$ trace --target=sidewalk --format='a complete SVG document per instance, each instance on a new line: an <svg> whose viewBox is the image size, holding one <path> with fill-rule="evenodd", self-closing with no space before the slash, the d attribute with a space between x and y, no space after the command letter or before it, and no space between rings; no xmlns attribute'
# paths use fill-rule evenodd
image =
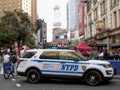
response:
<svg viewBox="0 0 120 90"><path fill-rule="evenodd" d="M120 79L120 75L115 75L114 74L113 79Z"/></svg>

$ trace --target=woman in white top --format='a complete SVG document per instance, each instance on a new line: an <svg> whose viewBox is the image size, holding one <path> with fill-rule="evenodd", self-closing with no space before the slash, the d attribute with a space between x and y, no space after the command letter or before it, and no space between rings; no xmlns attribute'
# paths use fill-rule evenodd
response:
<svg viewBox="0 0 120 90"><path fill-rule="evenodd" d="M6 67L10 65L10 59L9 58L10 56L6 51L3 57L4 61L3 62L3 71L5 72L6 71Z"/></svg>

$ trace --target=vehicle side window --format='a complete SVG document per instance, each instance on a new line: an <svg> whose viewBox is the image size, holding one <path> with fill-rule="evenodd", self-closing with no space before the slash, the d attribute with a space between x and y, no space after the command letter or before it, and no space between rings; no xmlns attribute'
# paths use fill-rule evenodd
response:
<svg viewBox="0 0 120 90"><path fill-rule="evenodd" d="M31 58L38 52L25 52L22 57L23 58Z"/></svg>
<svg viewBox="0 0 120 90"><path fill-rule="evenodd" d="M42 59L59 59L58 56L58 52L54 51L44 51L40 56L39 58Z"/></svg>
<svg viewBox="0 0 120 90"><path fill-rule="evenodd" d="M81 59L77 57L74 53L75 52L69 52L61 51L59 54L60 61L61 60L79 60Z"/></svg>

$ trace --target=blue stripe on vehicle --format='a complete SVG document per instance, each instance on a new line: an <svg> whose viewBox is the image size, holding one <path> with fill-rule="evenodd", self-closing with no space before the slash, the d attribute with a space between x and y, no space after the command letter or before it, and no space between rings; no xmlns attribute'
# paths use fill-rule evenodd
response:
<svg viewBox="0 0 120 90"><path fill-rule="evenodd" d="M93 65L103 66L103 64L95 64Z"/></svg>
<svg viewBox="0 0 120 90"><path fill-rule="evenodd" d="M71 74L83 74L85 72L78 72L66 71L59 71L47 70L41 70L41 72L49 72L54 73L58 73Z"/></svg>
<svg viewBox="0 0 120 90"><path fill-rule="evenodd" d="M65 63L63 62L68 63L77 64L75 63L80 64L89 64L91 63L81 62L75 62L77 61L70 62L63 60L57 60L59 61L51 60L30 60L33 62L48 62L57 63L55 62L60 63L62 62Z"/></svg>

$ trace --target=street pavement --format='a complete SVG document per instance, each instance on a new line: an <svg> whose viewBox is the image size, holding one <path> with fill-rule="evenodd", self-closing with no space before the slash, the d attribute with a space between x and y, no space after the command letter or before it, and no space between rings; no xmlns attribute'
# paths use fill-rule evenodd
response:
<svg viewBox="0 0 120 90"><path fill-rule="evenodd" d="M28 90L26 89L31 90L102 90L100 89L107 90L119 90L120 86L120 76L114 76L114 80L113 78L109 83L98 86L92 87L94 86L89 86L83 83L73 81L73 82L71 81L53 80L44 81L40 83L36 84L32 84L28 83L26 77L18 76L17 75L16 79L12 78L8 79L5 80L3 76L3 71L2 64L0 64L0 90L26 90L24 89Z"/></svg>
<svg viewBox="0 0 120 90"><path fill-rule="evenodd" d="M78 81L69 81L71 80L67 81L63 80L64 81L60 80L50 80L46 81L46 80L41 82L37 84L32 84L28 83L25 77L17 76L16 79L11 78L9 79L4 80L6 79L4 79L2 74L0 74L0 90L102 90L100 89L107 90L119 90L120 88L120 80L116 79L114 79L107 83L97 86L90 86L85 84Z"/></svg>
<svg viewBox="0 0 120 90"><path fill-rule="evenodd" d="M3 74L3 67L1 62L0 65L0 74ZM114 75L114 77L112 78L116 79L120 79L120 75Z"/></svg>

